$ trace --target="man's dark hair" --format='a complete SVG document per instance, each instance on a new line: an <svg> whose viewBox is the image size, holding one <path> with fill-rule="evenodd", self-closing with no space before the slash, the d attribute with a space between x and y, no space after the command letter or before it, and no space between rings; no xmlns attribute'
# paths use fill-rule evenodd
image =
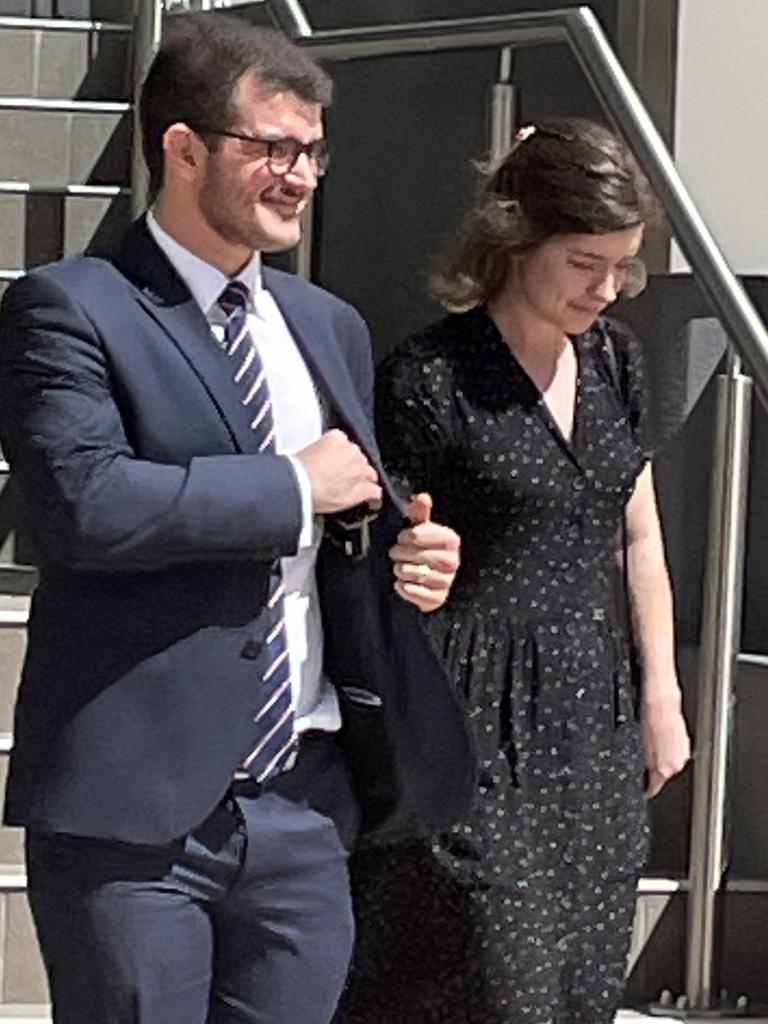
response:
<svg viewBox="0 0 768 1024"><path fill-rule="evenodd" d="M224 130L231 127L233 93L240 79L246 72L253 71L265 85L294 93L303 100L326 107L331 103L332 87L330 79L308 54L277 30L253 25L239 17L206 13L170 15L166 20L164 36L143 85L140 101L140 115L144 156L149 172L149 202L155 198L163 183L163 136L168 127L175 123L213 127ZM211 136L210 147L216 146L216 138Z"/></svg>

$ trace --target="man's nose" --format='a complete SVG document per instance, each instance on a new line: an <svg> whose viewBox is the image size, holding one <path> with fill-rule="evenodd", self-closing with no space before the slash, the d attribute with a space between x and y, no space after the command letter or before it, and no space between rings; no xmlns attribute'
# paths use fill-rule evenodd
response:
<svg viewBox="0 0 768 1024"><path fill-rule="evenodd" d="M317 187L318 177L318 170L316 164L305 151L301 151L298 155L296 160L285 176L296 179L300 181L308 187L313 188Z"/></svg>

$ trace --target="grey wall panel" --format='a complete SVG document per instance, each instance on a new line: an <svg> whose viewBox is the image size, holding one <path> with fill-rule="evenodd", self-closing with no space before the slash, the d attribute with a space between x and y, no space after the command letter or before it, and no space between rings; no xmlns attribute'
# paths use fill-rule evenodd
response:
<svg viewBox="0 0 768 1024"><path fill-rule="evenodd" d="M731 771L729 779L729 799L730 851L729 876L735 879L758 879L768 882L768 816L766 812L765 780L768 776L768 745L765 741L766 725L768 721L768 668L741 665L736 678L734 722Z"/></svg>
<svg viewBox="0 0 768 1024"><path fill-rule="evenodd" d="M4 626L0 631L0 733L8 733L12 731L12 711L15 698L15 691L20 675L26 644L26 631L22 628ZM0 845L0 864L7 860L2 853L2 848ZM0 764L5 762L0 754Z"/></svg>
<svg viewBox="0 0 768 1024"><path fill-rule="evenodd" d="M70 159L67 183L86 183L96 185L128 185L130 181L130 149L132 134L132 123L129 115L93 114L72 114L70 133Z"/></svg>
<svg viewBox="0 0 768 1024"><path fill-rule="evenodd" d="M88 248L102 248L120 234L130 222L130 196L67 195L53 192L0 194L0 267L8 269L23 269L49 262Z"/></svg>
<svg viewBox="0 0 768 1024"><path fill-rule="evenodd" d="M729 893L726 899L722 917L723 929L722 954L723 958L719 982L729 993L732 1002L742 993L747 995L751 1003L756 1003L763 1010L760 1017L764 1017L768 1000L768 972L765 967L768 962L768 930L765 925L768 918L768 893Z"/></svg>
<svg viewBox="0 0 768 1024"><path fill-rule="evenodd" d="M39 32L36 90L34 95L44 97L126 101L131 98L132 83L130 61L131 37L128 32L51 32Z"/></svg>
<svg viewBox="0 0 768 1024"><path fill-rule="evenodd" d="M35 58L37 42L37 33L30 29L16 29L12 32L7 30L0 31L0 96L35 96ZM4 12L0 3L0 16Z"/></svg>
<svg viewBox="0 0 768 1024"><path fill-rule="evenodd" d="M19 1004L45 1004L49 999L47 984L41 960L39 956L35 932L25 893L9 893L2 897L5 905L5 946L4 950L2 996L4 1002Z"/></svg>
<svg viewBox="0 0 768 1024"><path fill-rule="evenodd" d="M61 186L84 183L90 184L123 185L129 181L130 161L129 143L131 124L127 115L113 112L71 112L55 110L35 111L20 109L1 109L0 114L0 137L5 142L0 151L0 180L22 182L40 186Z"/></svg>
<svg viewBox="0 0 768 1024"><path fill-rule="evenodd" d="M66 30L11 27L3 26L0 30L0 97L36 97L62 99L127 100L130 92L130 33L113 31L99 33L88 30Z"/></svg>
<svg viewBox="0 0 768 1024"><path fill-rule="evenodd" d="M710 384L679 435L661 451L657 473L668 550L677 602L679 641L690 644L698 643L705 558L701 554L707 550L707 519L710 479L711 435L714 416L714 393ZM768 502L768 415L765 404L753 402L753 439L750 462L750 484L744 613L742 649L768 654L768 623L765 612L768 602L768 546L764 542L766 506ZM690 275L668 275L652 279L649 288L641 297L617 308L617 313L633 325L643 342L654 379L654 387L665 389L665 352L679 343L679 332L689 317L712 317L714 311ZM746 277L743 282L764 319L768 319L768 278Z"/></svg>
<svg viewBox="0 0 768 1024"><path fill-rule="evenodd" d="M567 0L382 0L374 4L364 4L354 0L302 0L302 5L313 27L317 29L332 29L386 23L403 23L442 18L469 17L486 15L553 10L578 5ZM616 5L614 0L592 0L586 4L593 9L609 31L614 31L616 22Z"/></svg>

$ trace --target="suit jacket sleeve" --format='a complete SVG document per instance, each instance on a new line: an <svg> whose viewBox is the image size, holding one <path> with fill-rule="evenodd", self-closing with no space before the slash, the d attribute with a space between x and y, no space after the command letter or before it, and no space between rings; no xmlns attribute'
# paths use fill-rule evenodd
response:
<svg viewBox="0 0 768 1024"><path fill-rule="evenodd" d="M108 357L95 328L81 309L48 274L32 274L12 287L5 296L0 317L0 437L21 497L41 561L85 570L148 570L179 562L239 559L269 560L295 552L301 525L301 499L295 473L288 459L277 455L223 454L194 458L183 466L139 459L127 441L116 397L121 383L112 379Z"/></svg>

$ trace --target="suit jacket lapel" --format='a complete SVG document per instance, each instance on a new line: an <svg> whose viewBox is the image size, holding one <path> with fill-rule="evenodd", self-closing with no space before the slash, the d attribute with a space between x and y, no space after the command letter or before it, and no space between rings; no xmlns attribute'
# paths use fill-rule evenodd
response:
<svg viewBox="0 0 768 1024"><path fill-rule="evenodd" d="M206 318L184 283L153 239L143 218L133 225L114 260L115 264L137 288L137 301L177 347L201 381L229 432L234 445L240 452L255 452L255 437L240 403L237 388L232 379L232 368L226 356L217 345Z"/></svg>
<svg viewBox="0 0 768 1024"><path fill-rule="evenodd" d="M371 424L360 402L355 386L336 340L317 338L319 325L308 309L295 301L282 278L265 271L265 281L290 329L314 380L322 395L346 427L350 435L361 447L377 471L386 491L399 510L403 512L404 500L384 469Z"/></svg>
<svg viewBox="0 0 768 1024"><path fill-rule="evenodd" d="M150 234L142 217L130 229L112 261L137 288L137 300L179 350L200 379L227 428L237 450L247 453L256 451L256 439L239 400L237 389L232 380L230 364L215 342L207 320L187 288ZM336 412L376 469L388 494L399 510L403 512L404 500L384 470L371 425L361 405L353 382L336 340L317 338L318 325L308 309L294 299L280 276L270 274L267 269L265 276L315 382L325 399Z"/></svg>

